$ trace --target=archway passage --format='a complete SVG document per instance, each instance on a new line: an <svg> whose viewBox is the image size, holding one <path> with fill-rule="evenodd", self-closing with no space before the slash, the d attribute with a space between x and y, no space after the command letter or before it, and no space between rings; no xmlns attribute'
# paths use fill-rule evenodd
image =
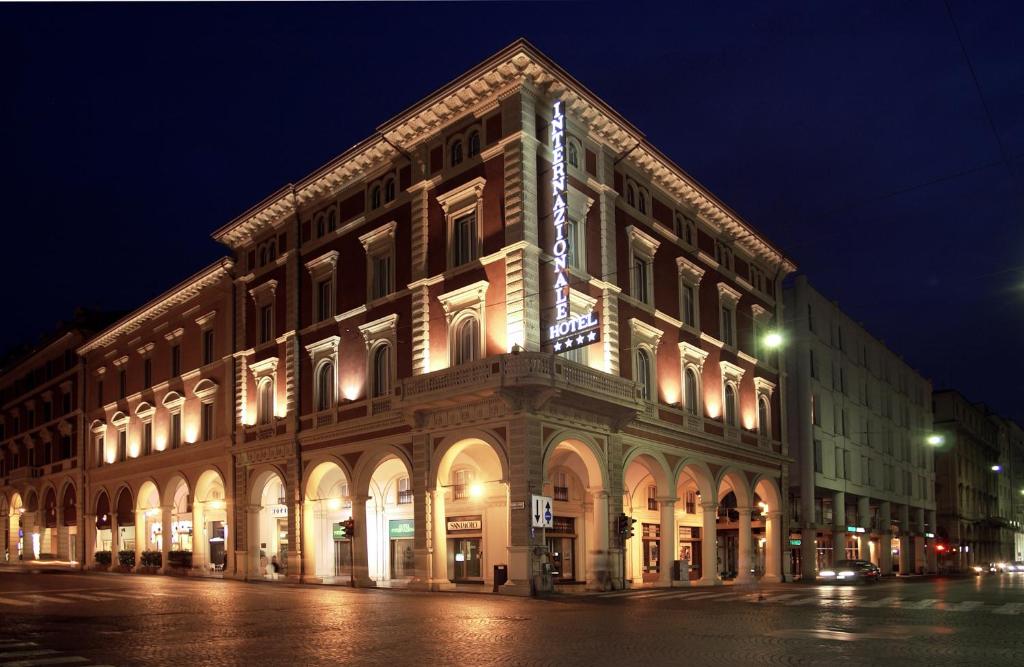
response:
<svg viewBox="0 0 1024 667"><path fill-rule="evenodd" d="M623 479L624 485L623 512L636 521L633 525L634 537L627 540L626 577L635 583L650 582L660 582L667 585L671 579L671 566L675 551L674 488L670 488L668 475L662 462L650 454L642 453L627 459Z"/></svg>
<svg viewBox="0 0 1024 667"><path fill-rule="evenodd" d="M734 470L729 470L721 477L717 491L718 508L717 535L718 552L717 557L718 572L723 579L731 579L739 582L752 580L753 574L753 541L751 521L752 515L752 499L747 481L743 474Z"/></svg>
<svg viewBox="0 0 1024 667"><path fill-rule="evenodd" d="M676 486L676 514L678 526L678 549L676 557L680 562L680 576L691 581L701 581L706 584L715 583L717 579L717 570L715 566L717 533L716 528L717 514L713 507L714 495L710 472L704 466L690 463L679 471ZM712 509L708 510L705 504L711 504ZM711 563L711 567L705 567L705 563Z"/></svg>
<svg viewBox="0 0 1024 667"><path fill-rule="evenodd" d="M491 584L493 580L493 565L509 561L508 489L504 472L503 456L494 445L479 439L467 439L456 442L446 449L439 462L435 484L432 524L435 530L431 582L442 586L449 583L466 584ZM508 574L514 578L514 569Z"/></svg>
<svg viewBox="0 0 1024 667"><path fill-rule="evenodd" d="M192 567L215 572L227 570L229 560L227 505L224 481L219 472L211 469L203 472L197 480L192 507Z"/></svg>
<svg viewBox="0 0 1024 667"><path fill-rule="evenodd" d="M612 565L609 559L608 498L604 466L592 449L581 440L569 438L555 444L547 458L545 470L545 495L553 498L553 528L545 530L545 540L555 582L562 585L581 584L592 590L607 590L611 587Z"/></svg>
<svg viewBox="0 0 1024 667"><path fill-rule="evenodd" d="M65 485L60 504L59 551L61 557L73 562L77 562L84 556L79 551L77 518L78 518L76 488L73 483L69 482Z"/></svg>
<svg viewBox="0 0 1024 667"><path fill-rule="evenodd" d="M48 487L43 497L43 514L41 524L39 528L39 540L37 558L45 560L52 560L58 558L58 525L56 492L53 487Z"/></svg>
<svg viewBox="0 0 1024 667"><path fill-rule="evenodd" d="M187 481L180 476L175 476L170 482L165 499L170 511L170 522L162 529L170 532L161 539L161 549L166 548L167 557L166 567L173 568L187 568L192 566L194 535L194 527L190 493ZM163 508L161 508L161 523L164 524ZM163 542L167 541L166 547Z"/></svg>
<svg viewBox="0 0 1024 667"><path fill-rule="evenodd" d="M389 457L376 466L369 481L368 496L365 502L366 518L366 541L368 577L376 582L404 582L415 576L413 499L410 473L403 460L397 457Z"/></svg>
<svg viewBox="0 0 1024 667"><path fill-rule="evenodd" d="M778 582L782 580L782 535L783 529L781 505L781 495L774 480L760 479L755 486L755 500L754 511L758 513L762 528L761 534L758 538L755 567L759 572L764 582Z"/></svg>
<svg viewBox="0 0 1024 667"><path fill-rule="evenodd" d="M287 499L287 488L282 478L277 472L266 471L256 477L251 492L253 501L261 509L251 515L248 529L250 558L252 562L251 569L254 576L259 576L271 580L277 580L287 575L289 568L289 550L290 546L289 511Z"/></svg>
<svg viewBox="0 0 1024 667"><path fill-rule="evenodd" d="M355 549L352 539L343 528L342 524L353 516L353 505L348 476L341 466L331 460L319 464L312 470L307 480L304 502L304 521L306 573L326 583L349 583L353 577L353 557ZM365 526L359 526L356 530L365 530Z"/></svg>
<svg viewBox="0 0 1024 667"><path fill-rule="evenodd" d="M113 551L135 551L136 545L135 516L133 497L130 489L124 486L118 494L115 507L115 515L117 531L114 537ZM117 555L114 553L114 562L117 563Z"/></svg>
<svg viewBox="0 0 1024 667"><path fill-rule="evenodd" d="M136 551L161 551L164 537L161 510L161 500L159 490L153 482L146 480L139 489L136 523ZM136 565L140 564L137 559Z"/></svg>
<svg viewBox="0 0 1024 667"><path fill-rule="evenodd" d="M111 552L113 549L112 516L110 502L106 492L101 490L97 498L95 506L95 551Z"/></svg>

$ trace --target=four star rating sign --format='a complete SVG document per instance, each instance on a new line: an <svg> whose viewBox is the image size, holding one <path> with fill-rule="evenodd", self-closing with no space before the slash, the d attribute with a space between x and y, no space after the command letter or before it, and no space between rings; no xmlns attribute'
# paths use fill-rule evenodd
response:
<svg viewBox="0 0 1024 667"><path fill-rule="evenodd" d="M553 345L554 352L558 352L576 347L581 347L596 342L599 337L597 331L590 331L585 334L572 335L568 335L563 338L554 340Z"/></svg>

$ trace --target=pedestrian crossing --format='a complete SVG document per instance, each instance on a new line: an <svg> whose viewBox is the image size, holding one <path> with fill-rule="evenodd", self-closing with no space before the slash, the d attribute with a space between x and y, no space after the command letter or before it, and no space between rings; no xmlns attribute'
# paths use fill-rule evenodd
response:
<svg viewBox="0 0 1024 667"><path fill-rule="evenodd" d="M0 667L41 667L52 666L57 667L81 665L93 665L97 667L111 667L108 665L98 666L91 660L82 656L68 654L68 653L44 647L33 641L14 639L0 639Z"/></svg>
<svg viewBox="0 0 1024 667"><path fill-rule="evenodd" d="M113 602L125 599L139 599L141 594L137 591L96 591L90 590L89 592L79 591L49 591L45 593L33 592L15 592L0 594L0 609L24 608L42 604L80 604L86 602ZM146 592L145 597L165 594Z"/></svg>
<svg viewBox="0 0 1024 667"><path fill-rule="evenodd" d="M893 596L876 598L824 595L815 591L786 592L778 593L772 592L724 591L720 588L693 588L684 590L674 589L631 589L599 594L593 597L604 600L643 601L664 601L675 600L684 601L735 602L789 606L813 606L872 609L895 609L945 611L957 613L982 612L1003 615L1024 615L1024 602L998 603L988 603L981 601L948 602L931 598L914 600Z"/></svg>

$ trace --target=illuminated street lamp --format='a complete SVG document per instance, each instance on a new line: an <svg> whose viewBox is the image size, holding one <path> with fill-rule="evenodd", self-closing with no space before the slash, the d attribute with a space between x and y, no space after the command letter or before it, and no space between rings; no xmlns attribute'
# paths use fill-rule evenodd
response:
<svg viewBox="0 0 1024 667"><path fill-rule="evenodd" d="M1000 464L995 464L991 466L991 470L994 472L1001 472L1002 468Z"/></svg>
<svg viewBox="0 0 1024 667"><path fill-rule="evenodd" d="M764 338L764 343L767 349L778 349L784 342L782 334L776 331L767 333Z"/></svg>
<svg viewBox="0 0 1024 667"><path fill-rule="evenodd" d="M932 434L926 437L927 444L934 446L939 446L945 443L945 439L943 435L937 434Z"/></svg>

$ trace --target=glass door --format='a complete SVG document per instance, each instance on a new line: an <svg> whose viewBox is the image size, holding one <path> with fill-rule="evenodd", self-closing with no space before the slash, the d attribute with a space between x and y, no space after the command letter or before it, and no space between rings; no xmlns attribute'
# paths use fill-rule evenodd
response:
<svg viewBox="0 0 1024 667"><path fill-rule="evenodd" d="M453 581L478 581L482 579L482 567L480 545L481 540L477 538L463 538L450 541L451 551L451 557L453 565Z"/></svg>

